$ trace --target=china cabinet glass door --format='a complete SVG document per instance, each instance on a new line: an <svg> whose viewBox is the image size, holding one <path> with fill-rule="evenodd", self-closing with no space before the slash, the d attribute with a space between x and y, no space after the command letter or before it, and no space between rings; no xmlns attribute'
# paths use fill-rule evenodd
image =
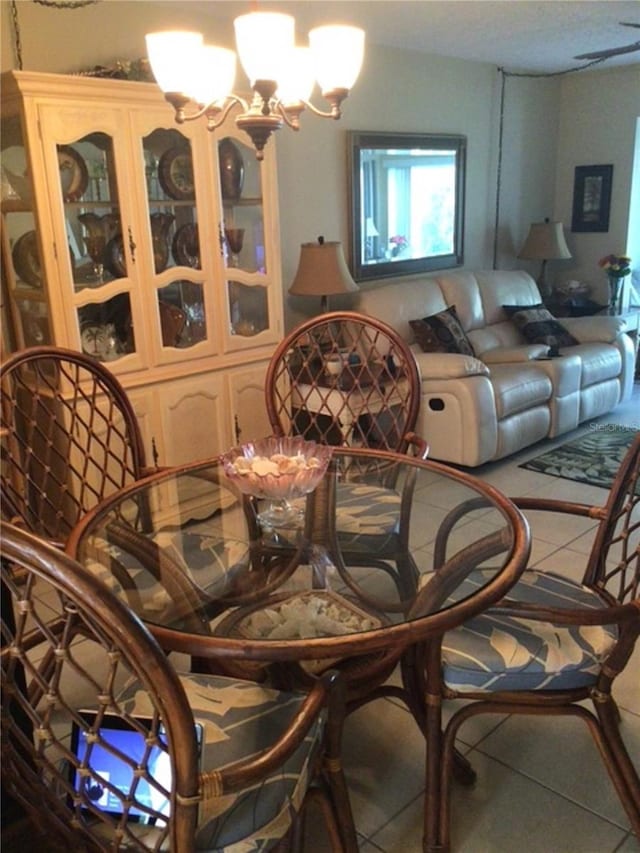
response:
<svg viewBox="0 0 640 853"><path fill-rule="evenodd" d="M45 282L35 210L35 200L20 116L16 115L2 116L0 131L2 165L1 188L3 286L7 290L2 294L11 315L11 333L14 340L4 344L6 348L19 348L52 343L53 339L50 320L50 309Z"/></svg>
<svg viewBox="0 0 640 853"><path fill-rule="evenodd" d="M229 136L216 139L222 209L222 223L221 238L226 281L229 334L242 338L250 338L271 329L272 323L270 298L271 248L266 241L263 164L255 158L255 150L239 138Z"/></svg>
<svg viewBox="0 0 640 853"><path fill-rule="evenodd" d="M82 351L104 362L118 362L130 355L129 366L134 367L140 363L144 341L141 295L137 282L140 274L139 243L140 239L134 207L126 188L132 183L126 132L127 114L117 109L56 109L46 105L42 110L45 165L49 178L55 260L62 292L59 296L50 287L52 304L56 298L61 298L63 315L74 319L73 328L68 329L69 338L77 340Z"/></svg>
<svg viewBox="0 0 640 853"><path fill-rule="evenodd" d="M172 349L190 349L210 338L211 333L200 242L200 230L202 226L198 213L193 143L184 133L172 127L157 127L142 136L142 150L145 167L147 210L153 256L153 269L155 288L155 303L162 347ZM205 220L204 233L210 230Z"/></svg>

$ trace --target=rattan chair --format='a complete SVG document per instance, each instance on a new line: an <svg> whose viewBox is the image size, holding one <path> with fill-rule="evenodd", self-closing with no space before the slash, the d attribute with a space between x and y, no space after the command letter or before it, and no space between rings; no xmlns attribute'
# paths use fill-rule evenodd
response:
<svg viewBox="0 0 640 853"><path fill-rule="evenodd" d="M312 318L293 329L275 351L267 371L265 389L267 411L273 433L278 436L299 435L325 444L411 453L425 459L429 445L414 432L420 404L421 380L415 357L404 340L390 326L372 317L352 311L335 311ZM403 611L413 599L419 575L409 544L409 518L417 471L410 472L400 490L397 486L395 465L371 463L370 459L355 457L346 471L342 464L338 478L332 469L307 502L306 536L311 545L309 560L318 576L335 565L344 583L356 593L358 600L375 609ZM400 653L390 649L387 653L371 656L366 660L340 662L347 674L350 708L377 695L373 686L382 683L394 667ZM372 598L357 581L357 567L378 568L392 581L383 598ZM288 544L286 531L263 531L263 554L278 557Z"/></svg>
<svg viewBox="0 0 640 853"><path fill-rule="evenodd" d="M548 499L528 498L513 499L520 510L558 513L558 525L567 513L599 521L581 584L570 577L529 568L501 603L418 652L427 663L423 668L427 739L439 738L443 700L470 700L453 714L444 731L444 757L440 777L430 780L436 815L432 838L436 843L424 849L449 850L450 841L451 774L465 775L454 743L460 726L470 717L483 713L553 715L574 715L586 722L636 834L640 838L640 779L626 748L619 729L620 716L612 691L615 680L627 665L640 632L640 432L622 462L604 507ZM446 523L441 529L435 560L440 560L446 543ZM584 700L593 701L593 712L580 703ZM468 765L466 777L469 782L474 772Z"/></svg>
<svg viewBox="0 0 640 853"><path fill-rule="evenodd" d="M2 466L1 480L3 517L59 545L63 545L70 531L81 516L110 494L144 475L146 471L144 449L135 413L118 379L96 359L81 353L49 346L21 350L6 361L0 370L1 396Z"/></svg>
<svg viewBox="0 0 640 853"><path fill-rule="evenodd" d="M328 312L302 323L286 336L273 355L265 378L266 404L271 427L276 435L299 435L325 444L359 446L405 452L416 438L413 433L419 409L421 381L416 361L406 342L389 326L375 318L354 312Z"/></svg>
<svg viewBox="0 0 640 853"><path fill-rule="evenodd" d="M343 686L335 673L326 674L308 693L285 693L245 681L212 675L178 674L143 624L92 574L48 543L12 525L2 524L2 784L31 817L32 829L28 840L34 849L54 849L54 842L74 851L203 851L299 849L307 803L320 804L333 851L357 851L355 832L340 760L340 745L344 707ZM123 729L134 739L126 746L117 746L112 731Z"/></svg>
<svg viewBox="0 0 640 853"><path fill-rule="evenodd" d="M272 430L276 436L299 435L322 443L412 453L425 459L429 448L424 440L414 433L420 403L421 379L415 358L404 340L387 324L360 313L343 311L326 313L302 323L283 340L271 359L265 382L266 405ZM414 594L419 574L409 547L409 512L415 484L415 472L404 482L401 495L396 491L395 466L380 466L355 459L349 470L340 472L340 482L327 478L328 488L318 490L323 498L312 501L316 517L307 527L312 542L326 548L348 586L356 583L347 566L371 565L371 553L380 555L374 565L391 577L398 593L396 602L370 600L360 587L357 594L371 605L401 610Z"/></svg>

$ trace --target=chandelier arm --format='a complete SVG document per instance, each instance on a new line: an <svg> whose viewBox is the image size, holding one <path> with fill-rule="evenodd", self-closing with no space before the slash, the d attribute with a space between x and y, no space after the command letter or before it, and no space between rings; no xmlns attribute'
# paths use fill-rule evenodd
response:
<svg viewBox="0 0 640 853"><path fill-rule="evenodd" d="M274 109L283 119L286 125L295 131L299 131L300 127L299 120L299 116L304 110L306 102L300 101L298 104L285 106L281 101L279 101L275 104Z"/></svg>
<svg viewBox="0 0 640 853"><path fill-rule="evenodd" d="M248 110L248 103L240 97L233 94L227 97L223 107L216 107L215 104L210 104L202 108L200 115L204 114L207 118L207 129L212 131L219 127L226 119L233 107L239 106L244 113Z"/></svg>
<svg viewBox="0 0 640 853"><path fill-rule="evenodd" d="M247 102L239 96L232 94L226 97L224 107L218 107L213 103L205 105L199 105L197 109L190 113L186 113L186 106L190 102L189 98L179 93L167 92L164 97L175 109L175 119L178 124L193 121L206 116L210 129L217 127L227 116L233 106L238 105L245 111L249 108Z"/></svg>
<svg viewBox="0 0 640 853"><path fill-rule="evenodd" d="M307 108L316 116L324 118L329 118L337 120L340 119L342 114L339 103L333 103L330 111L324 111L315 106L309 101L303 100L302 102L306 108Z"/></svg>

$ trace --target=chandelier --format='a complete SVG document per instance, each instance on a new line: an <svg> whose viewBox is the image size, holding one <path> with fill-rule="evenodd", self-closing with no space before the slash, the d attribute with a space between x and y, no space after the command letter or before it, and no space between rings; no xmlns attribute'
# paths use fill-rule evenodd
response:
<svg viewBox="0 0 640 853"><path fill-rule="evenodd" d="M236 72L236 54L228 49L204 44L202 34L183 31L157 32L146 35L147 52L154 76L175 111L175 118L178 124L205 117L209 131L219 127L233 108L240 109L234 121L252 140L259 160L263 159L263 148L271 134L285 124L294 130L299 129L299 118L305 107L320 118L341 118L341 105L358 77L364 56L364 31L353 26L331 25L317 27L309 32L309 47L295 47L295 18L286 14L270 12L253 12L236 18L234 22L237 50L241 64L250 82L254 94L250 103L232 91ZM310 103L311 92L316 81L331 108L323 112ZM186 112L190 103L194 104L193 112Z"/></svg>

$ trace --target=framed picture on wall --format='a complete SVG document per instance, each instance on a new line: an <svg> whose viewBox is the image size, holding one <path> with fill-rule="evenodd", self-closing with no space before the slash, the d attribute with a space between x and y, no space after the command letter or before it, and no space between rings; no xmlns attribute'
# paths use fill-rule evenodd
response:
<svg viewBox="0 0 640 853"><path fill-rule="evenodd" d="M571 232L607 232L609 228L609 219L613 165L594 165L590 166L576 166L575 171Z"/></svg>

